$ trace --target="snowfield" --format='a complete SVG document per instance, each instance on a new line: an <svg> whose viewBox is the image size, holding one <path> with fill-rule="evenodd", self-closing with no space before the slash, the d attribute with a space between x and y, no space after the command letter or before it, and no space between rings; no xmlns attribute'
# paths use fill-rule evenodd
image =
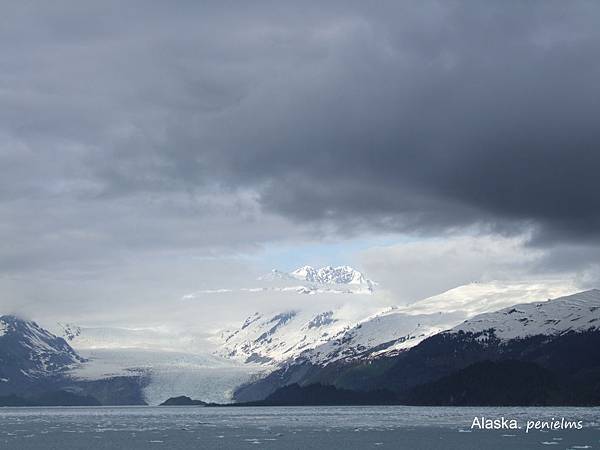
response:
<svg viewBox="0 0 600 450"><path fill-rule="evenodd" d="M239 329L224 331L218 338L221 347L215 354L242 362L253 362L271 366L286 360L296 357L304 351L326 342L347 329L356 321L351 318L344 317L340 311L327 310L323 312L303 311L292 310L272 315L263 315L257 312L246 319Z"/></svg>
<svg viewBox="0 0 600 450"><path fill-rule="evenodd" d="M151 405L156 405L171 397L183 395L209 402L227 403L231 401L231 396L234 388L263 372L265 370L253 365L244 365L211 355L142 349L138 348L122 349L83 349L78 351L87 361L72 370L71 374L74 378L93 380L121 376L146 375L149 383L143 390L146 402Z"/></svg>
<svg viewBox="0 0 600 450"><path fill-rule="evenodd" d="M492 329L495 336L503 340L508 340L538 335L560 335L571 331L582 332L600 328L600 290L595 289L542 302L523 304L516 304L498 311L479 315L452 329L452 332L462 332L481 333Z"/></svg>
<svg viewBox="0 0 600 450"><path fill-rule="evenodd" d="M205 340L192 333L170 331L166 328L83 327L72 324L57 324L57 334L64 336L69 343L86 361L74 367L69 374L77 379L94 380L122 376L144 376L148 383L143 390L146 402L151 405L156 405L170 397L184 395L206 401L219 402L227 402L231 400L231 394L234 388L260 373L266 369L250 364L241 364L235 361L210 354Z"/></svg>

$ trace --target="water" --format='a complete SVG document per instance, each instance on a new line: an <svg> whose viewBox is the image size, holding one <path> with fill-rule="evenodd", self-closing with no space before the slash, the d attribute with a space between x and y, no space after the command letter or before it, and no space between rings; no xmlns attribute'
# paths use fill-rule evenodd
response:
<svg viewBox="0 0 600 450"><path fill-rule="evenodd" d="M251 448L288 449L367 449L371 448L434 449L569 449L600 448L600 408L442 408L388 406L384 407L242 407L216 408L188 407L0 408L0 448L15 449L199 449L247 449ZM524 428L516 430L470 430L474 416L515 418L521 426L525 427L527 420L548 420L552 418L583 421L584 428L580 430L531 431L527 434Z"/></svg>

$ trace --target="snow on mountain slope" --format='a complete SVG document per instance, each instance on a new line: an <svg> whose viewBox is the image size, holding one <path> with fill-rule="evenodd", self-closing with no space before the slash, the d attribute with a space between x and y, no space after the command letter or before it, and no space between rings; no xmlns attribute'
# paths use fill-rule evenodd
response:
<svg viewBox="0 0 600 450"><path fill-rule="evenodd" d="M254 362L264 364L273 364L294 358L305 350L326 342L355 323L360 319L343 314L340 310L328 310L321 312L292 310L272 315L264 315L256 313L248 317L239 329L225 331L218 337L222 348L216 353L222 356L245 362Z"/></svg>
<svg viewBox="0 0 600 450"><path fill-rule="evenodd" d="M61 338L56 336L44 329L34 322L23 320L11 315L0 316L0 395L31 393L32 391L52 387L62 380L69 370L85 361Z"/></svg>
<svg viewBox="0 0 600 450"><path fill-rule="evenodd" d="M62 371L67 367L79 363L84 360L61 338L40 327L37 323L20 319L11 315L0 316L0 358L4 363L2 369L7 370L18 367L20 372L31 378L37 378L52 375ZM11 363L9 368L7 361Z"/></svg>
<svg viewBox="0 0 600 450"><path fill-rule="evenodd" d="M570 288L562 285L517 283L490 282L465 285L403 307L394 307L363 320L326 342L304 352L301 357L319 364L326 364L341 359L351 359L363 357L372 357L407 349L417 344L428 337L453 327L481 312L493 311L520 302L532 302L551 294L567 292Z"/></svg>
<svg viewBox="0 0 600 450"><path fill-rule="evenodd" d="M314 363L324 365L340 359L352 359L367 356L371 357L383 354L406 349L416 345L424 339L447 329L464 319L464 314L460 312L425 314L407 314L394 310L382 313L360 323L323 344L305 352L300 356Z"/></svg>
<svg viewBox="0 0 600 450"><path fill-rule="evenodd" d="M538 335L559 335L570 331L581 332L600 328L600 290L595 289L567 296L541 302L514 305L495 312L487 313L476 316L453 328L451 332L491 333L492 329L494 335L503 340L507 340Z"/></svg>
<svg viewBox="0 0 600 450"><path fill-rule="evenodd" d="M406 306L389 308L375 314L349 317L341 317L339 310L329 309L322 312L292 310L271 315L255 314L247 318L240 329L222 332L219 341L221 348L216 354L244 362L254 362L272 365L302 357L322 365L340 359L370 357L410 348L429 336L448 329L477 314L496 310L517 303L537 301L541 298L568 293L571 287L558 283L547 282L538 284L489 282L465 285ZM298 276L312 279L316 273L306 268Z"/></svg>
<svg viewBox="0 0 600 450"><path fill-rule="evenodd" d="M481 313L494 311L514 304L535 302L541 299L555 298L577 292L577 287L559 280L544 280L536 282L508 282L493 281L482 283L472 283L460 286L401 308L405 312L413 314L428 314L442 311L446 312L463 311L469 317Z"/></svg>

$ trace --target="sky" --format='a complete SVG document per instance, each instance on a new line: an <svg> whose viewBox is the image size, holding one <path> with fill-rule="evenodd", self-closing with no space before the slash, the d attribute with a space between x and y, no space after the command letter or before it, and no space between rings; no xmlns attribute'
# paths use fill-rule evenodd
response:
<svg viewBox="0 0 600 450"><path fill-rule="evenodd" d="M579 1L481 2L453 1L208 1L0 1L0 309L50 321L60 318L91 323L156 323L177 308L190 317L179 301L188 293L207 288L249 284L270 268L289 270L302 265L351 264L381 284L381 305L409 303L463 284L491 280L549 280L582 289L600 286L600 198L597 187L600 170L600 85L600 3ZM214 320L237 317L256 307L278 307L281 298L205 299L196 314Z"/></svg>

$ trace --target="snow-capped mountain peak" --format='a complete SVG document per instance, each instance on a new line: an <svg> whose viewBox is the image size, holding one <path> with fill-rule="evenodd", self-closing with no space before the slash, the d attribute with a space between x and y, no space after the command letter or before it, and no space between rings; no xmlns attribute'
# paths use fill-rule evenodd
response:
<svg viewBox="0 0 600 450"><path fill-rule="evenodd" d="M366 278L362 273L347 265L335 267L329 266L325 266L317 269L309 265L298 268L289 274L295 279L311 283L322 284L333 284L356 285L363 286L369 290L372 290L374 283Z"/></svg>
<svg viewBox="0 0 600 450"><path fill-rule="evenodd" d="M268 273L258 278L258 281L267 282L265 286L255 289L241 289L242 292L274 291L279 292L296 292L300 294L372 294L377 283L370 280L361 272L347 265L337 267L327 266L316 268L306 265L291 272L285 272L274 268Z"/></svg>
<svg viewBox="0 0 600 450"><path fill-rule="evenodd" d="M17 384L24 378L30 380L55 375L63 372L68 368L84 361L69 345L65 340L47 331L34 322L21 319L12 315L5 315L0 317L0 360L11 364L3 364L0 368L0 377Z"/></svg>

